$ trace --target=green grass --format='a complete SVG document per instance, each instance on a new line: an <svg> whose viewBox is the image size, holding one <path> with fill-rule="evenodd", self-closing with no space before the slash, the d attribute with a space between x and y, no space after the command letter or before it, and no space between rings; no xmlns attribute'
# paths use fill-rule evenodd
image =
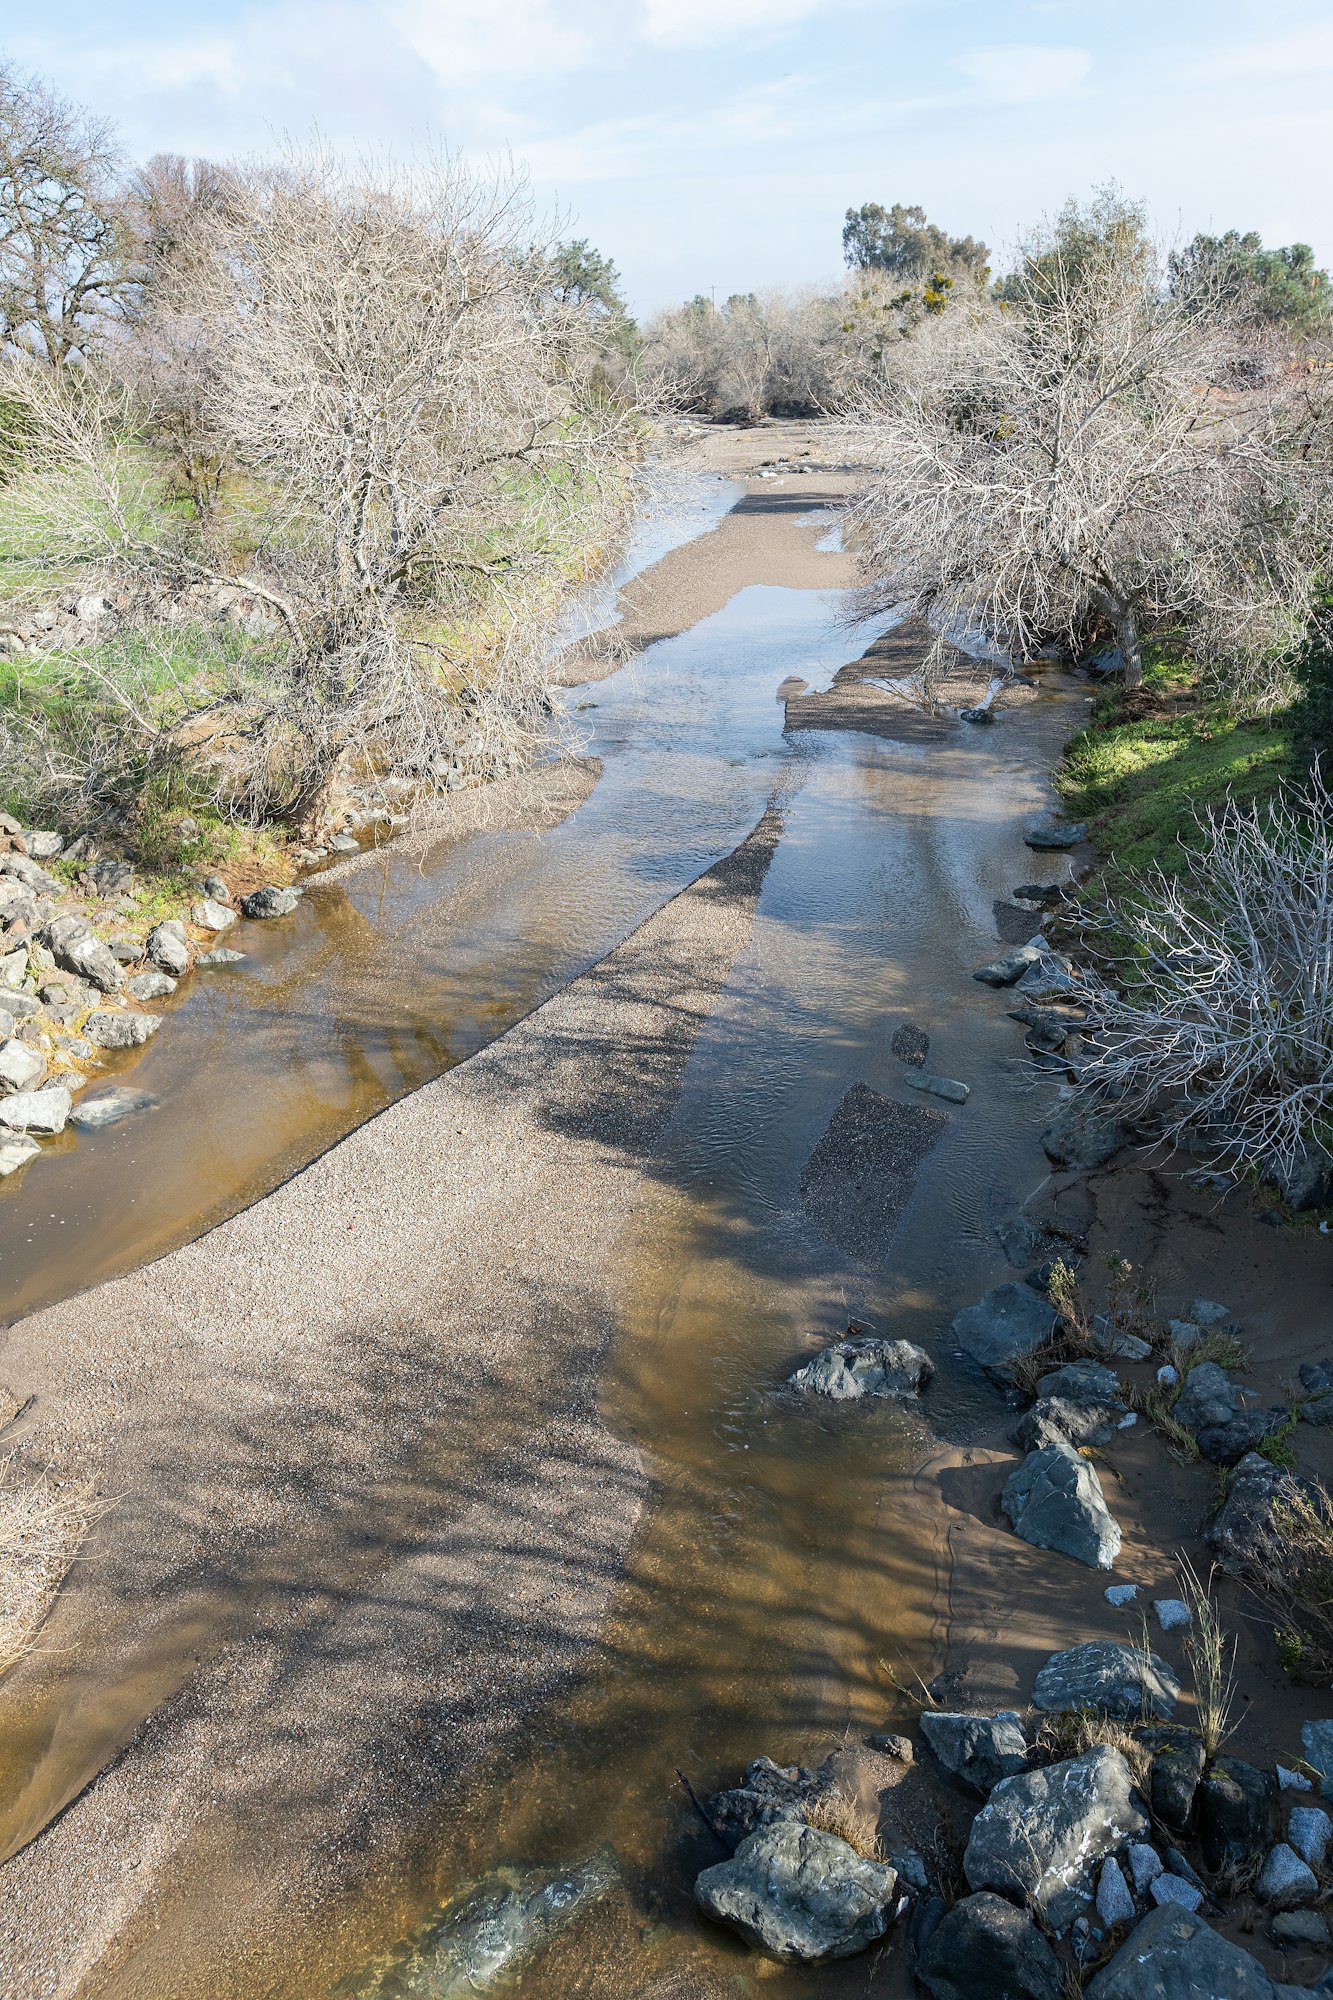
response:
<svg viewBox="0 0 1333 2000"><path fill-rule="evenodd" d="M1270 795L1293 768L1293 732L1281 716L1270 724L1237 717L1221 707L1194 701L1194 676L1185 662L1167 659L1153 664L1145 677L1145 700L1116 692L1102 698L1092 724L1069 742L1057 780L1069 816L1088 821L1090 836L1117 872L1133 873L1155 864L1173 873L1195 836L1195 813L1231 798L1244 803ZM1136 718L1135 707L1148 710Z"/></svg>

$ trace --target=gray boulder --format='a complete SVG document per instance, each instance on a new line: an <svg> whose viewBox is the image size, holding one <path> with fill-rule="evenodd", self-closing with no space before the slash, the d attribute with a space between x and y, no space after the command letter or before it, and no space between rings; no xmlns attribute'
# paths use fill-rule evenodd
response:
<svg viewBox="0 0 1333 2000"><path fill-rule="evenodd" d="M177 980L189 970L189 949L184 925L174 919L156 925L147 937L145 954L151 965Z"/></svg>
<svg viewBox="0 0 1333 2000"><path fill-rule="evenodd" d="M1052 1656L1035 1678L1034 1703L1050 1714L1081 1709L1135 1723L1144 1715L1169 1717L1180 1692L1179 1681L1168 1663L1158 1656L1113 1640L1084 1643Z"/></svg>
<svg viewBox="0 0 1333 2000"><path fill-rule="evenodd" d="M142 1046L161 1026L161 1017L132 1011L97 1010L90 1014L84 1025L84 1035L97 1047L108 1050L123 1050Z"/></svg>
<svg viewBox="0 0 1333 2000"><path fill-rule="evenodd" d="M40 1144L25 1133L14 1133L0 1132L0 1178L7 1178L18 1171L40 1152Z"/></svg>
<svg viewBox="0 0 1333 2000"><path fill-rule="evenodd" d="M240 951L227 947L218 947L200 955L196 962L196 969L202 968L227 966L242 962L246 955Z"/></svg>
<svg viewBox="0 0 1333 2000"><path fill-rule="evenodd" d="M1223 1504L1204 1532L1221 1568L1234 1575L1243 1575L1264 1564L1276 1531L1274 1518L1275 1510L1298 1491L1292 1477L1255 1452L1248 1453L1234 1468Z"/></svg>
<svg viewBox="0 0 1333 2000"><path fill-rule="evenodd" d="M1075 847L1087 838L1087 828L1085 823L1067 823L1045 819L1030 826L1024 836L1024 844L1034 851L1064 851Z"/></svg>
<svg viewBox="0 0 1333 2000"><path fill-rule="evenodd" d="M105 943L92 932L80 917L71 915L54 919L46 928L45 940L58 966L78 976L104 993L118 992L125 981L122 968Z"/></svg>
<svg viewBox="0 0 1333 2000"><path fill-rule="evenodd" d="M243 914L249 919L270 919L289 914L297 908L299 897L292 888L269 885L240 898L240 907Z"/></svg>
<svg viewBox="0 0 1333 2000"><path fill-rule="evenodd" d="M62 1086L53 1086L39 1091L20 1091L0 1098L0 1125L9 1131L53 1135L62 1131L70 1116L72 1101L71 1092Z"/></svg>
<svg viewBox="0 0 1333 2000"><path fill-rule="evenodd" d="M1257 1893L1263 1901L1278 1910L1289 1910L1305 1906L1315 1901L1319 1893L1318 1879L1309 1865L1287 1843L1279 1842L1272 1847L1265 1859L1257 1882Z"/></svg>
<svg viewBox="0 0 1333 2000"><path fill-rule="evenodd" d="M1066 1990L1059 1961L1030 1916L1000 1896L984 1890L961 1900L945 1915L925 1946L917 1965L917 1978L935 2000L1061 2000Z"/></svg>
<svg viewBox="0 0 1333 2000"><path fill-rule="evenodd" d="M862 1858L848 1843L796 1821L780 1821L748 1837L730 1859L702 1871L695 1881L695 1898L705 1914L739 1932L746 1940L782 1960L815 1963L859 1953L885 1934L893 1913L897 1876L890 1866Z"/></svg>
<svg viewBox="0 0 1333 2000"><path fill-rule="evenodd" d="M230 927L236 920L236 911L210 897L191 908L191 921L199 928L218 933Z"/></svg>
<svg viewBox="0 0 1333 2000"><path fill-rule="evenodd" d="M0 1042L0 1092L7 1093L28 1090L35 1086L46 1069L46 1061L41 1052L27 1043L12 1037Z"/></svg>
<svg viewBox="0 0 1333 2000"><path fill-rule="evenodd" d="M1310 1866L1317 1869L1323 1866L1333 1832L1333 1822L1322 1808L1297 1806L1290 1811L1287 1823L1287 1840L1292 1849Z"/></svg>
<svg viewBox="0 0 1333 2000"><path fill-rule="evenodd" d="M907 1070L902 1079L905 1084L923 1093L933 1095L950 1102L965 1103L970 1095L970 1087L958 1080L918 1070Z"/></svg>
<svg viewBox="0 0 1333 2000"><path fill-rule="evenodd" d="M1312 1147L1300 1155L1292 1166L1278 1176L1278 1183L1285 1199L1295 1212L1304 1212L1325 1206L1333 1195L1333 1159L1321 1149Z"/></svg>
<svg viewBox="0 0 1333 2000"><path fill-rule="evenodd" d="M1150 1794L1153 1815L1165 1826L1178 1834L1187 1831L1191 1823L1195 1796L1206 1762L1204 1744L1195 1732L1182 1728L1155 1730L1145 1741L1152 1751Z"/></svg>
<svg viewBox="0 0 1333 2000"><path fill-rule="evenodd" d="M1191 1368L1172 1412L1176 1420L1195 1434L1201 1455L1213 1464L1234 1465L1288 1419L1286 1409L1247 1410L1243 1394L1219 1365L1206 1361Z"/></svg>
<svg viewBox="0 0 1333 2000"><path fill-rule="evenodd" d="M989 1889L1031 1905L1058 1932L1091 1906L1092 1892L1089 1870L1132 1838L1147 1833L1149 1821L1135 1800L1131 1772L1121 1752L1102 1744L1072 1759L1000 1781L973 1823L963 1860L965 1877L972 1889Z"/></svg>
<svg viewBox="0 0 1333 2000"><path fill-rule="evenodd" d="M1030 1453L1004 1486L1002 1506L1019 1538L1038 1548L1060 1553L1098 1569L1110 1570L1121 1547L1121 1531L1108 1509L1095 1468L1062 1439Z"/></svg>
<svg viewBox="0 0 1333 2000"><path fill-rule="evenodd" d="M78 1129L90 1131L99 1130L120 1122L127 1117L155 1107L157 1100L145 1092L127 1088L117 1088L76 1105L71 1112L71 1121Z"/></svg>
<svg viewBox="0 0 1333 2000"><path fill-rule="evenodd" d="M1169 1904L1154 1910L1138 1924L1113 1958L1093 1977L1086 1990L1086 2000L1277 2000L1278 1990L1258 1961L1234 1943L1219 1936L1201 1917Z"/></svg>
<svg viewBox="0 0 1333 2000"><path fill-rule="evenodd" d="M1072 1363L1041 1378L1037 1386L1038 1401L1012 1434L1014 1443L1027 1452L1049 1442L1052 1432L1076 1445L1108 1443L1129 1413L1118 1395L1119 1384L1115 1372L1101 1363Z"/></svg>
<svg viewBox="0 0 1333 2000"><path fill-rule="evenodd" d="M1097 1914L1102 1924L1109 1929L1118 1924L1133 1922L1136 1914L1134 1901L1118 1862L1112 1856L1103 1863L1096 1890Z"/></svg>
<svg viewBox="0 0 1333 2000"><path fill-rule="evenodd" d="M1040 1136L1043 1149L1054 1164L1085 1171L1091 1171L1106 1165L1127 1142L1128 1134L1121 1124L1072 1098L1062 1106Z"/></svg>
<svg viewBox="0 0 1333 2000"><path fill-rule="evenodd" d="M719 1835L735 1849L754 1832L781 1819L802 1819L808 1802L821 1790L821 1778L804 1767L781 1767L766 1756L752 1761L746 1768L743 1785L712 1794L707 1803L708 1818Z"/></svg>
<svg viewBox="0 0 1333 2000"><path fill-rule="evenodd" d="M23 837L30 856L37 861L51 859L60 854L64 846L64 838L60 833L48 830L25 829Z"/></svg>
<svg viewBox="0 0 1333 2000"><path fill-rule="evenodd" d="M15 853L0 854L0 874L13 878L37 895L59 897L65 893L67 885L39 866L35 860Z"/></svg>
<svg viewBox="0 0 1333 2000"><path fill-rule="evenodd" d="M954 1318L950 1330L959 1347L976 1362L1001 1386L1009 1386L1013 1379L1013 1364L1042 1348L1055 1334L1059 1317L1049 1300L1024 1283L1007 1283L988 1292L976 1305L964 1309Z"/></svg>
<svg viewBox="0 0 1333 2000"><path fill-rule="evenodd" d="M1302 1743L1306 1760L1320 1778L1320 1791L1324 1797L1333 1797L1333 1719L1309 1720L1302 1727Z"/></svg>
<svg viewBox="0 0 1333 2000"><path fill-rule="evenodd" d="M1028 1745L1019 1715L1006 1711L990 1717L927 1709L920 1717L921 1732L940 1765L951 1775L982 1796L988 1795L1003 1778L1022 1772L1028 1763Z"/></svg>
<svg viewBox="0 0 1333 2000"><path fill-rule="evenodd" d="M870 1396L905 1401L915 1397L934 1375L934 1364L923 1349L906 1340L885 1340L870 1336L852 1336L831 1344L789 1377L791 1387L837 1400L854 1400Z"/></svg>
<svg viewBox="0 0 1333 2000"><path fill-rule="evenodd" d="M1015 948L999 959L977 969L973 975L975 980L996 987L1013 986L1030 966L1039 962L1045 951L1045 944L1027 943Z"/></svg>
<svg viewBox="0 0 1333 2000"><path fill-rule="evenodd" d="M178 982L174 977L162 971L155 970L131 976L127 983L127 990L131 997L142 1002L167 997L176 990Z"/></svg>

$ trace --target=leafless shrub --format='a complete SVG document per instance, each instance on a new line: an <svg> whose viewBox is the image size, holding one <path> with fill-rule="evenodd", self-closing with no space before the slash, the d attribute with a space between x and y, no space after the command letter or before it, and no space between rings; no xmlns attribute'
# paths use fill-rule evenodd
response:
<svg viewBox="0 0 1333 2000"><path fill-rule="evenodd" d="M1263 805L1229 802L1213 817L1198 817L1198 837L1178 877L1154 869L1115 912L1126 946L1105 972L1086 975L1087 1055L1079 1080L1088 1093L1112 1100L1122 1113L1165 1112L1168 1139L1196 1131L1209 1135L1220 1158L1282 1179L1293 1170L1310 1143L1328 1132L1333 1106L1333 801L1317 767L1302 787Z"/></svg>
<svg viewBox="0 0 1333 2000"><path fill-rule="evenodd" d="M96 1506L91 1489L84 1484L61 1481L48 1474L33 1478L18 1471L12 1454L0 1462L0 1674L6 1671L28 1650L72 1562Z"/></svg>
<svg viewBox="0 0 1333 2000"><path fill-rule="evenodd" d="M44 522L48 551L171 587L237 587L258 601L274 626L268 670L258 687L225 690L226 791L235 810L316 823L342 774L413 776L427 789L517 768L545 723L549 635L564 592L619 522L641 419L627 404L606 394L588 309L551 291L521 183L479 180L443 157L404 171L353 170L324 151L229 178L223 197L187 216L137 330L138 367L68 378L14 365L9 386L28 406L38 444L27 504ZM142 443L144 425L172 442L194 518L162 508L159 465Z"/></svg>
<svg viewBox="0 0 1333 2000"><path fill-rule="evenodd" d="M944 634L978 630L1020 656L1052 637L1078 651L1099 624L1114 632L1131 686L1141 678L1142 631L1163 622L1188 626L1199 655L1228 673L1254 706L1290 696L1292 682L1282 663L1300 637L1322 549L1328 502L1327 457L1303 449L1299 424L1280 395L1226 396L1215 388L1233 359L1238 334L1225 317L1166 295L1157 258L1142 240L1079 238L1076 256L1059 233L1029 243L1011 302L982 299L929 320L899 352L897 379L863 401L851 442L880 468L880 477L855 514L854 535L873 605L912 603Z"/></svg>
<svg viewBox="0 0 1333 2000"><path fill-rule="evenodd" d="M808 291L734 295L719 306L701 296L651 322L646 329L644 367L678 406L752 421L768 413L815 414L828 408L835 394L841 301L835 293Z"/></svg>

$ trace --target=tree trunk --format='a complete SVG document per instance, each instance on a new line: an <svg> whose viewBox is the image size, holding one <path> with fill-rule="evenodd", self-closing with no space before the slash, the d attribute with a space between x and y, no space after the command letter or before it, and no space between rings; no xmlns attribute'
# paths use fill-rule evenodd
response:
<svg viewBox="0 0 1333 2000"><path fill-rule="evenodd" d="M1140 687L1143 681L1142 644L1135 614L1131 606L1123 604L1116 608L1115 619L1116 638L1123 662L1123 685L1128 691Z"/></svg>

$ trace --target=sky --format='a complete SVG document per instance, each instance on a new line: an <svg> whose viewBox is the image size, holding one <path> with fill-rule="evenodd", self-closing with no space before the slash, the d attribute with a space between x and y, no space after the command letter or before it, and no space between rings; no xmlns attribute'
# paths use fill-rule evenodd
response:
<svg viewBox="0 0 1333 2000"><path fill-rule="evenodd" d="M511 154L527 166L537 204L617 261L633 308L643 314L693 295L829 282L840 270L843 213L865 201L919 203L940 226L987 241L999 269L1020 230L1111 177L1146 202L1167 239L1204 229L1256 228L1270 244L1304 240L1333 263L1333 0L893 0L250 0L90 0L73 10L0 0L0 54L116 121L126 150L248 157L318 133L350 152L442 143L480 161Z"/></svg>

